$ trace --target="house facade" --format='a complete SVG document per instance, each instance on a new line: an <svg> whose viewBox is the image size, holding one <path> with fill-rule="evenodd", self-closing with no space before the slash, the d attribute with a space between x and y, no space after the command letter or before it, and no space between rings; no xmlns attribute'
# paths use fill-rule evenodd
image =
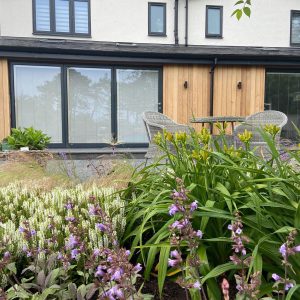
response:
<svg viewBox="0 0 300 300"><path fill-rule="evenodd" d="M129 0L0 0L0 140L6 137L13 127L34 127L42 130L51 136L52 147L65 148L93 148L106 147L113 140L124 147L142 147L147 145L147 138L140 114L146 110L155 110L163 112L180 123L188 123L193 116L243 116L267 109L281 110L288 115L290 123L282 133L289 138L295 138L295 131L291 122L300 125L300 2L296 0L253 0L251 19L245 16L239 21L231 16L236 1L228 0Z"/></svg>

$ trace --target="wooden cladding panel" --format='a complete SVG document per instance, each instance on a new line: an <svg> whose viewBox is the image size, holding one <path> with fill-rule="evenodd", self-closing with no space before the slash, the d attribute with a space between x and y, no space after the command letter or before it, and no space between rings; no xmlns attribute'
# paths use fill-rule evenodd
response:
<svg viewBox="0 0 300 300"><path fill-rule="evenodd" d="M246 116L264 110L265 75L265 68L261 67L242 67L220 66L215 69L214 96L214 116ZM238 84L240 81L242 85L240 90L238 88Z"/></svg>
<svg viewBox="0 0 300 300"><path fill-rule="evenodd" d="M210 70L209 66L204 66L192 65L188 66L178 65L165 65L163 71L163 113L179 123L188 124L190 120L193 116L209 116L209 88L210 76L209 72ZM187 88L184 87L185 80L187 83Z"/></svg>
<svg viewBox="0 0 300 300"><path fill-rule="evenodd" d="M9 135L10 131L10 105L9 86L9 80L8 65L7 60L1 59L0 60L0 141L8 135Z"/></svg>
<svg viewBox="0 0 300 300"><path fill-rule="evenodd" d="M163 89L163 102L164 100L163 112L171 118L180 123L188 123L192 116L201 117L209 116L210 110L210 66L186 65L165 65L163 71L164 76ZM218 66L215 68L214 89L214 116L246 116L264 110L265 76L265 68L261 67L231 66ZM188 82L188 87L184 88L184 81ZM242 85L240 90L238 87L240 81Z"/></svg>

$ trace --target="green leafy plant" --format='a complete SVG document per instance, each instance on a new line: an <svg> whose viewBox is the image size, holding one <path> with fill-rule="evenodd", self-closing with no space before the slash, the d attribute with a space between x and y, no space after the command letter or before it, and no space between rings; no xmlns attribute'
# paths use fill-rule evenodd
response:
<svg viewBox="0 0 300 300"><path fill-rule="evenodd" d="M288 233L294 228L300 230L300 173L295 165L300 162L300 152L287 150L282 154L277 148L273 137L268 127L259 131L268 145L268 156L261 156L257 148L251 149L251 135L248 131L239 137L243 140L244 148L237 149L227 144L226 138L223 134L213 139L205 128L200 132L193 132L189 135L165 133L157 136L156 141L165 155L159 160L137 172L122 196L130 201L127 207L127 226L123 240L132 246L132 252L136 251L139 260L145 264L145 279L149 278L151 273L156 271L161 291L166 277L178 277L176 271L167 271L170 246L170 227L176 220L168 211L173 202L170 196L176 188L176 178L181 178L189 194L190 201L197 201L198 207L193 213L193 229L203 231L203 239L197 250L199 254L201 279L200 283L207 291L209 300L218 300L222 298L219 280L225 275L231 285L236 285L234 275L240 267L232 262L227 262L232 253L232 240L227 228L235 219L235 212L239 211L243 224L243 232L249 239L247 249L253 258L245 275L248 281L254 273L257 281L261 282L257 298L268 297L273 294L273 284L270 276L275 272L282 275L284 271L279 250ZM300 269L299 254L289 257L289 263L294 267L286 271L289 279L299 284ZM293 298L287 294L287 299L299 299L298 291L293 290ZM187 249L181 249L182 257L186 257L190 254ZM297 236L295 243L299 244L300 240ZM197 299L193 294L193 299Z"/></svg>
<svg viewBox="0 0 300 300"><path fill-rule="evenodd" d="M32 127L28 127L30 128L23 128L25 129L17 128L13 128L12 131L11 135L7 137L7 141L10 146L14 149L19 149L22 147L27 147L31 150L41 150L45 149L50 142L51 138L45 134L40 130L37 130Z"/></svg>

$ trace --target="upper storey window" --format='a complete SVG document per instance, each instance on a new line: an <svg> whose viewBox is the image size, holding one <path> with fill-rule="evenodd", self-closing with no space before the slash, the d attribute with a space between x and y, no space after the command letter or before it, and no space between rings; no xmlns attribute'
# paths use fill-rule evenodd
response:
<svg viewBox="0 0 300 300"><path fill-rule="evenodd" d="M222 34L223 11L223 7L221 6L206 6L206 37L218 38L222 38Z"/></svg>
<svg viewBox="0 0 300 300"><path fill-rule="evenodd" d="M34 33L39 34L67 35L86 36L90 36L90 0L33 0L34 18Z"/></svg>
<svg viewBox="0 0 300 300"><path fill-rule="evenodd" d="M164 3L157 3L152 2L148 3L148 33L149 35L160 36L165 36L166 34L166 4Z"/></svg>
<svg viewBox="0 0 300 300"><path fill-rule="evenodd" d="M300 11L293 11L295 10L291 11L291 32L290 41L291 45L296 45L300 46Z"/></svg>

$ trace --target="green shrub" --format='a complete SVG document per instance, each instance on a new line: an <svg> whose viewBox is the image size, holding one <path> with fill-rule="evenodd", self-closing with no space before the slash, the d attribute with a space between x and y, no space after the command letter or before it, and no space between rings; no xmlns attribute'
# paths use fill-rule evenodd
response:
<svg viewBox="0 0 300 300"><path fill-rule="evenodd" d="M250 149L249 144L250 135L246 133L240 137L244 140L246 150L228 146L224 134L213 140L205 129L198 133L192 132L189 136L183 133L158 135L156 140L165 155L157 162L138 171L123 196L130 201L127 210L127 226L123 240L132 246L132 251L137 251L140 260L145 263L145 277L149 278L151 272L158 266L158 282L161 290L166 276L174 276L175 271L167 272L170 246L170 235L169 226L176 220L176 216L169 216L169 208L172 204L171 193L176 187L176 178L182 179L192 201L198 200L198 209L194 212L193 229L203 231L203 239L198 250L200 259L203 263L200 272L202 276L201 284L207 285L209 300L221 300L221 294L218 282L221 275L226 277L233 283L236 266L232 263L228 263L232 251L231 234L227 227L235 219L235 212L239 211L244 227L243 233L248 237L247 251L254 254L249 273L259 271L261 283L259 297L273 293L271 274L276 273L283 277L284 273L281 256L278 250L285 240L287 233L294 228L300 231L300 172L292 164L300 162L299 152L286 152L287 160L283 158L275 146L272 135L266 130L260 131L268 145L268 154L260 155L260 149ZM300 266L299 253L288 260L293 265L293 271L289 270L287 276L300 284ZM297 235L295 243L299 245L300 239ZM184 256L188 255L188 249L184 248Z"/></svg>
<svg viewBox="0 0 300 300"><path fill-rule="evenodd" d="M50 142L51 138L45 134L40 130L37 130L32 127L28 127L30 128L23 128L25 129L17 128L13 128L12 131L11 135L7 137L8 144L14 149L19 149L22 147L29 147L29 150L41 150L45 149Z"/></svg>

